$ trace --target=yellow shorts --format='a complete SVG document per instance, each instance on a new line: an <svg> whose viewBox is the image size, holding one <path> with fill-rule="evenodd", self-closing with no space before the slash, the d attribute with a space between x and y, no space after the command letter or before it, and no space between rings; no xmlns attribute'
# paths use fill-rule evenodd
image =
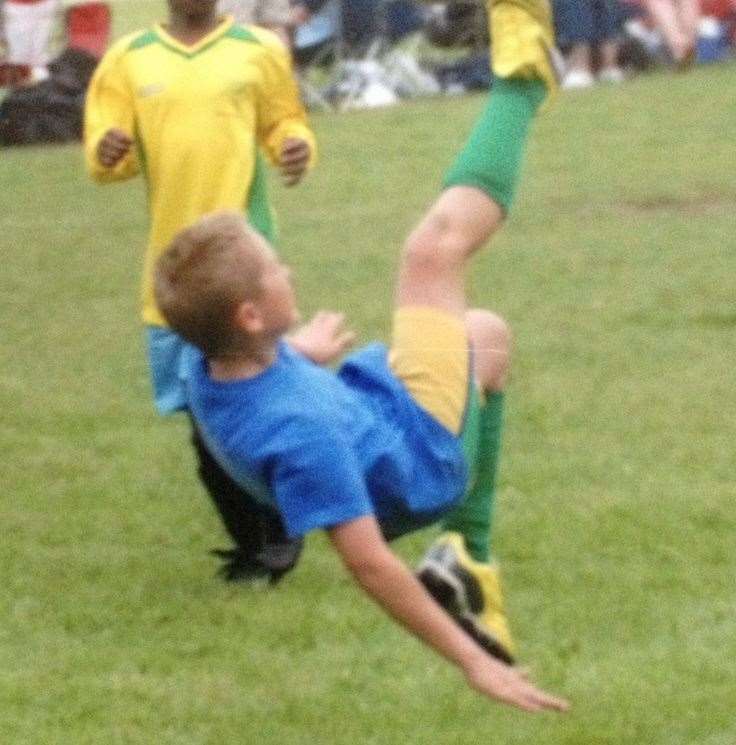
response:
<svg viewBox="0 0 736 745"><path fill-rule="evenodd" d="M469 340L464 322L455 316L431 307L410 306L397 309L394 318L393 335L389 358L389 363L393 372L404 384L416 402L455 435L461 435L469 402L471 369Z"/></svg>

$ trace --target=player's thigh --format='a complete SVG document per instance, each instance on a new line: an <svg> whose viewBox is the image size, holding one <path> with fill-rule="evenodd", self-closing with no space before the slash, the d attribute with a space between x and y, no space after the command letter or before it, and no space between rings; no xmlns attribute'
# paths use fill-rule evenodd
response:
<svg viewBox="0 0 736 745"><path fill-rule="evenodd" d="M417 403L455 435L461 432L468 402L471 378L471 357L467 332L464 321L456 316L434 308L419 306L402 306L395 312L390 362L394 374L401 380Z"/></svg>

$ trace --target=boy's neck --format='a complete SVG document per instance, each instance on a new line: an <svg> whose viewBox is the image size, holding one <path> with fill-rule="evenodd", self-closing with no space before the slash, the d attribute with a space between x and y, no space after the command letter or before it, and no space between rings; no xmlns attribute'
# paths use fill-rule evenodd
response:
<svg viewBox="0 0 736 745"><path fill-rule="evenodd" d="M227 357L209 358L208 363L210 376L214 381L223 382L252 378L263 372L275 362L278 355L277 343L265 344L261 347L238 355Z"/></svg>
<svg viewBox="0 0 736 745"><path fill-rule="evenodd" d="M214 12L201 16L192 17L184 15L172 15L169 19L168 23L163 24L167 33L178 41L186 45L192 45L198 42L212 31L219 25L221 18Z"/></svg>

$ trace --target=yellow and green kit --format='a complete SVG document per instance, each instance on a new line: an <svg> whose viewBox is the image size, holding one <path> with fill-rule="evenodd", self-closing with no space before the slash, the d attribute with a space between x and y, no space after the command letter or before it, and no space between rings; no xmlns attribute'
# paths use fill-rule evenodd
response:
<svg viewBox="0 0 736 745"><path fill-rule="evenodd" d="M242 209L256 229L273 240L274 225L267 199L260 151L276 164L285 139L294 137L307 141L315 153L315 143L302 106L287 50L275 35L261 28L237 25L227 16L214 30L191 47L174 39L161 24L125 37L112 46L99 65L88 91L85 115L85 153L87 169L94 179L103 183L130 178L140 173L146 178L151 223L142 287L143 321L150 326L166 326L153 298L152 280L155 262L177 232L207 213L221 209ZM95 155L100 141L110 128L120 128L135 140L137 147L112 168L104 168Z"/></svg>

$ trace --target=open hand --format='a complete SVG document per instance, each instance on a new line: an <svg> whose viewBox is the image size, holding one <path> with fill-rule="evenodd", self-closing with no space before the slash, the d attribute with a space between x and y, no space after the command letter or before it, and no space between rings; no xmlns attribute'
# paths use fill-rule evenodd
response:
<svg viewBox="0 0 736 745"><path fill-rule="evenodd" d="M297 184L302 178L306 171L311 154L311 149L309 143L304 140L296 138L287 138L283 143L279 160L279 165L283 182L287 186L292 186Z"/></svg>
<svg viewBox="0 0 736 745"><path fill-rule="evenodd" d="M480 693L503 703L514 706L529 712L537 712L545 710L551 710L563 712L569 710L569 703L565 700L549 694L533 685L527 678L525 673L518 669L499 662L487 656L481 663L465 671L467 680L470 686Z"/></svg>
<svg viewBox="0 0 736 745"><path fill-rule="evenodd" d="M346 328L344 314L334 312L320 311L306 324L291 335L288 340L294 348L313 361L318 364L328 364L340 356L352 346L356 337L354 332Z"/></svg>
<svg viewBox="0 0 736 745"><path fill-rule="evenodd" d="M112 128L106 132L98 144L97 149L97 157L101 165L107 168L112 168L124 157L128 154L133 144L133 139L126 133L122 130L117 128Z"/></svg>

